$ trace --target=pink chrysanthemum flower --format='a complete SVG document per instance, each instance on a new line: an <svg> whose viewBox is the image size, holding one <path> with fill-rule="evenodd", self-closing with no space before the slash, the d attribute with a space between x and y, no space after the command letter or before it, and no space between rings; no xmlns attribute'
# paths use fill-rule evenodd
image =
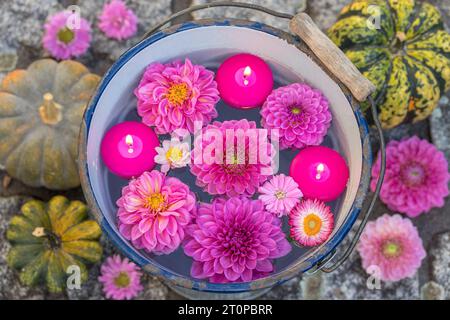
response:
<svg viewBox="0 0 450 320"><path fill-rule="evenodd" d="M363 268L367 271L370 268L376 267L380 270L379 279L386 281L396 281L413 276L421 264L426 255L421 239L416 228L408 218L403 218L398 214L392 216L385 214L374 221L368 222L360 238L357 249L361 256Z"/></svg>
<svg viewBox="0 0 450 320"><path fill-rule="evenodd" d="M193 223L186 228L187 235L183 245L186 254L194 259L191 269L191 275L196 278L205 279L215 283L238 282L247 282L267 275L274 270L272 259L280 258L290 252L291 247L281 229L281 220L265 210L262 202L258 200L253 200L243 197L234 197L227 200L218 197L210 204L203 203L199 205L197 217Z"/></svg>
<svg viewBox="0 0 450 320"><path fill-rule="evenodd" d="M252 144L249 136L253 133L257 133L255 122L243 119L220 122L215 122L203 128L202 135L198 135L195 141L195 146L192 154L191 165L190 169L192 174L196 176L196 184L212 195L226 195L230 197L242 195L251 196L257 191L261 183L265 182L268 177L272 175L271 160L274 153L272 146L266 138L266 142L258 141L256 146ZM262 158L258 148L264 148L264 154L267 158ZM235 135L230 135L229 138L235 140L227 143L227 132ZM241 150L239 149L238 141L245 141ZM213 152L208 152L211 148L213 146ZM199 155L202 156L199 161Z"/></svg>
<svg viewBox="0 0 450 320"><path fill-rule="evenodd" d="M314 200L308 199L300 202L289 214L289 221L291 238L301 245L306 246L316 246L325 242L332 233L334 225L334 218L330 208L322 201L315 199Z"/></svg>
<svg viewBox="0 0 450 320"><path fill-rule="evenodd" d="M308 146L321 144L331 124L332 116L329 107L328 101L320 91L316 90L305 84L295 83L274 90L268 97L261 110L262 122L263 127L269 129L279 129L280 145L281 149L290 148L295 148L299 149Z"/></svg>
<svg viewBox="0 0 450 320"><path fill-rule="evenodd" d="M137 30L137 26L138 20L136 16L132 10L127 8L124 2L120 0L114 0L104 5L102 13L99 17L99 21L98 26L101 31L104 32L107 37L119 40L127 39L131 37L136 34Z"/></svg>
<svg viewBox="0 0 450 320"><path fill-rule="evenodd" d="M274 177L259 188L259 198L265 205L265 209L279 216L288 214L298 203L303 195L299 188L297 183L289 176L281 174Z"/></svg>
<svg viewBox="0 0 450 320"><path fill-rule="evenodd" d="M202 126L208 123L218 115L215 106L219 99L219 93L217 89L217 84L214 80L214 73L200 65L193 65L189 59L186 59L184 64L180 62L175 62L166 64L154 63L148 66L135 92L138 101L137 105L139 115L141 116L144 123L155 128L156 133L161 134L172 133L174 130L182 128L194 133L194 122L199 122Z"/></svg>
<svg viewBox="0 0 450 320"><path fill-rule="evenodd" d="M141 272L137 265L127 259L128 258L121 259L119 255L113 255L115 256L108 257L101 267L101 274L98 279L103 285L103 291L107 298L117 300L129 300L137 296L143 289L140 281L141 277Z"/></svg>
<svg viewBox="0 0 450 320"><path fill-rule="evenodd" d="M386 148L386 171L380 195L380 199L393 211L404 213L410 217L415 217L435 207L444 207L444 199L449 193L448 184L450 177L448 170L448 164L444 154L440 151L432 144L425 140L421 140L415 136L402 141L393 141L389 142ZM381 160L379 156L372 170L371 190L375 190L380 171Z"/></svg>
<svg viewBox="0 0 450 320"><path fill-rule="evenodd" d="M139 177L131 181L127 186L122 189L122 196L117 202L119 209L117 214L120 233L127 239L138 249L143 249L156 254L169 254L178 248L185 235L184 227L191 221L191 212L194 208L196 200L194 195L186 184L182 183L179 179L172 177L167 177L159 171L154 170L150 172L145 172Z"/></svg>
<svg viewBox="0 0 450 320"><path fill-rule="evenodd" d="M83 18L80 18L79 25L72 25L70 18L72 14L70 11L62 11L50 17L45 24L45 33L43 39L43 46L52 56L58 59L69 59L73 57L77 57L85 53L89 47L91 39L91 28L89 22Z"/></svg>

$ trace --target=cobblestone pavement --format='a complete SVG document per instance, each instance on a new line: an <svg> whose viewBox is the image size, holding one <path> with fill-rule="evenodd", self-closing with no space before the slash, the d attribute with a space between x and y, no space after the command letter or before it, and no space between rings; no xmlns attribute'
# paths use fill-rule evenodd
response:
<svg viewBox="0 0 450 320"><path fill-rule="evenodd" d="M419 272L415 277L393 284L383 284L381 290L368 290L366 284L367 276L361 268L359 257L355 254L338 270L331 274L318 274L308 277L297 276L263 296L262 299L389 299L450 298L450 273L448 269L450 253L450 199L447 199L445 207L435 210L412 221L418 227L425 244L428 255ZM17 68L25 68L34 60L45 55L41 47L42 26L47 16L72 4L80 5L84 16L92 22L102 6L103 0L0 0L0 29L3 35L0 41L0 80L7 72ZM18 211L22 202L30 196L46 200L56 193L43 189L29 188L17 181L5 178L6 174L0 170L0 235L0 299L39 299L46 298L63 299L102 299L101 287L96 280L99 270L98 266L91 269L89 281L78 291L56 296L50 295L40 288L25 288L19 284L16 273L6 267L5 258L9 246L4 237L8 222L12 215ZM192 3L188 0L126 0L139 16L139 35L128 41L121 43L108 40L96 30L94 34L94 44L88 53L80 60L97 73L102 75L117 57L128 48L137 42L147 29L172 13L187 7ZM414 125L401 126L386 133L386 139L396 139L416 135L434 142L450 158L450 121L449 97L441 98L441 105L428 120ZM338 12L349 0L266 0L256 1L243 0L243 1L261 4L280 11L294 13L301 11L307 11L322 29L329 27L335 20ZM223 15L264 22L286 29L286 24L250 11L213 9L195 15L196 18L215 17ZM158 280L147 275L144 279L145 290L138 299L170 299L179 297ZM440 8L446 22L450 26L450 2L441 0L430 0ZM80 188L62 193L72 199L84 199ZM382 203L377 202L373 218L389 211ZM107 239L102 239L106 254L116 252ZM207 2L205 0L193 0L194 4ZM177 22L191 18L183 16Z"/></svg>

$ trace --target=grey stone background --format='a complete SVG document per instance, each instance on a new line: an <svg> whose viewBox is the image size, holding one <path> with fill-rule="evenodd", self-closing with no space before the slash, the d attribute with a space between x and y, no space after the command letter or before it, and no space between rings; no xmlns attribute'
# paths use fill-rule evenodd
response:
<svg viewBox="0 0 450 320"><path fill-rule="evenodd" d="M127 41L119 42L109 40L95 27L96 17L100 12L105 0L0 0L0 81L8 71L18 68L25 68L34 60L46 56L41 44L44 21L48 16L73 4L80 6L83 17L87 18L92 24L94 32L92 44L88 53L78 59L99 75L103 74L117 57L128 48L137 42L147 29L159 22L168 15L191 5L206 2L206 0L126 0L127 4L137 13L139 20L139 35ZM294 278L263 296L263 299L450 299L450 197L444 208L435 209L412 221L418 228L428 254L419 272L412 278L395 283L381 283L381 290L368 290L366 283L368 276L362 269L360 260L357 254L353 254L343 266L332 274L317 273L311 276L299 276ZM26 187L18 181L12 180L0 169L0 299L103 299L101 287L97 281L99 266L94 266L90 272L90 280L79 290L73 290L61 295L52 295L40 288L26 288L19 283L16 273L6 266L5 258L10 246L5 239L5 231L10 218L19 211L20 205L30 197L46 200L56 193L47 190ZM450 158L450 112L448 107L450 94L441 99L440 107L435 111L430 119L414 125L404 125L384 133L387 140L417 135L433 142ZM248 1L284 12L295 13L301 11L307 11L322 29L328 28L335 20L340 10L349 0L270 0ZM206 12L194 14L196 18L227 16L264 22L286 30L287 24L260 14L238 9L212 9ZM167 299L180 298L157 279L146 275L143 279L145 289L138 298L143 299ZM446 0L429 0L439 7L448 27L450 24L450 2ZM84 200L80 189L75 189L62 193L71 198ZM389 211L382 203L377 202L373 219ZM106 238L102 238L106 256L116 251ZM193 18L186 16L180 18L178 22Z"/></svg>

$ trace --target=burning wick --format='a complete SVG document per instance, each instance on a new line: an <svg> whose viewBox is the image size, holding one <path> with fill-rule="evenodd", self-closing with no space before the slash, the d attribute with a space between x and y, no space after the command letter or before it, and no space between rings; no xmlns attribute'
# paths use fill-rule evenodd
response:
<svg viewBox="0 0 450 320"><path fill-rule="evenodd" d="M316 176L315 176L317 180L320 180L321 179L321 175L324 170L324 166L321 162L319 165L318 163L317 169L316 167L317 172Z"/></svg>
<svg viewBox="0 0 450 320"><path fill-rule="evenodd" d="M246 67L245 68L243 73L244 77L244 85L248 85L249 84L249 80L248 82L247 77L249 77L251 75L252 71L250 67L248 66Z"/></svg>
<svg viewBox="0 0 450 320"><path fill-rule="evenodd" d="M128 153L132 153L134 152L133 145L133 140L132 136L128 134L125 139L125 141L128 146Z"/></svg>

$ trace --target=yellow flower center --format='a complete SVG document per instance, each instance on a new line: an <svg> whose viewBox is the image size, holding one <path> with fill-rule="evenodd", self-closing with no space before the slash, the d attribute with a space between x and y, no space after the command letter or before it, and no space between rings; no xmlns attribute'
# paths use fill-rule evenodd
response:
<svg viewBox="0 0 450 320"><path fill-rule="evenodd" d="M67 44L69 43L73 40L75 35L73 31L67 27L66 27L59 30L57 36L59 41L64 42L62 43Z"/></svg>
<svg viewBox="0 0 450 320"><path fill-rule="evenodd" d="M275 197L279 200L284 199L286 197L286 193L284 191L278 190L280 191L275 192Z"/></svg>
<svg viewBox="0 0 450 320"><path fill-rule="evenodd" d="M231 155L230 159L229 160L225 157L223 166L224 170L227 174L238 175L242 174L247 168L247 164L245 159L243 163L239 163L243 161L237 157L239 156L235 155Z"/></svg>
<svg viewBox="0 0 450 320"><path fill-rule="evenodd" d="M309 236L314 236L318 234L320 232L322 224L322 221L319 216L313 213L311 213L305 217L304 222L304 229L305 233Z"/></svg>
<svg viewBox="0 0 450 320"><path fill-rule="evenodd" d="M427 173L424 167L419 163L414 161L409 163L405 164L401 167L401 173L400 177L403 183L407 186L412 188L417 187L423 185L425 181L427 178Z"/></svg>
<svg viewBox="0 0 450 320"><path fill-rule="evenodd" d="M188 98L188 88L187 84L183 83L178 83L180 84L172 84L168 90L166 97L171 104L179 106L183 104Z"/></svg>
<svg viewBox="0 0 450 320"><path fill-rule="evenodd" d="M170 147L167 152L166 155L166 159L170 162L176 162L181 160L183 156L183 152L180 148L176 147Z"/></svg>
<svg viewBox="0 0 450 320"><path fill-rule="evenodd" d="M231 163L229 164L233 165L237 165L239 163L239 159L238 159L237 155L233 155L230 157Z"/></svg>
<svg viewBox="0 0 450 320"><path fill-rule="evenodd" d="M291 110L292 114L297 115L301 113L301 109L298 107L293 107Z"/></svg>
<svg viewBox="0 0 450 320"><path fill-rule="evenodd" d="M166 206L166 201L164 196L160 193L153 193L146 199L145 206L147 208L152 212L155 213L160 212L165 210Z"/></svg>
<svg viewBox="0 0 450 320"><path fill-rule="evenodd" d="M383 244L382 251L383 249L383 255L387 258L394 258L398 257L401 253L402 249L400 244L395 241L390 240L392 241L387 241L387 242Z"/></svg>
<svg viewBox="0 0 450 320"><path fill-rule="evenodd" d="M129 275L125 272L120 272L118 276L115 278L114 279L114 283L117 287L122 288L126 288L128 287L130 283L130 279Z"/></svg>

